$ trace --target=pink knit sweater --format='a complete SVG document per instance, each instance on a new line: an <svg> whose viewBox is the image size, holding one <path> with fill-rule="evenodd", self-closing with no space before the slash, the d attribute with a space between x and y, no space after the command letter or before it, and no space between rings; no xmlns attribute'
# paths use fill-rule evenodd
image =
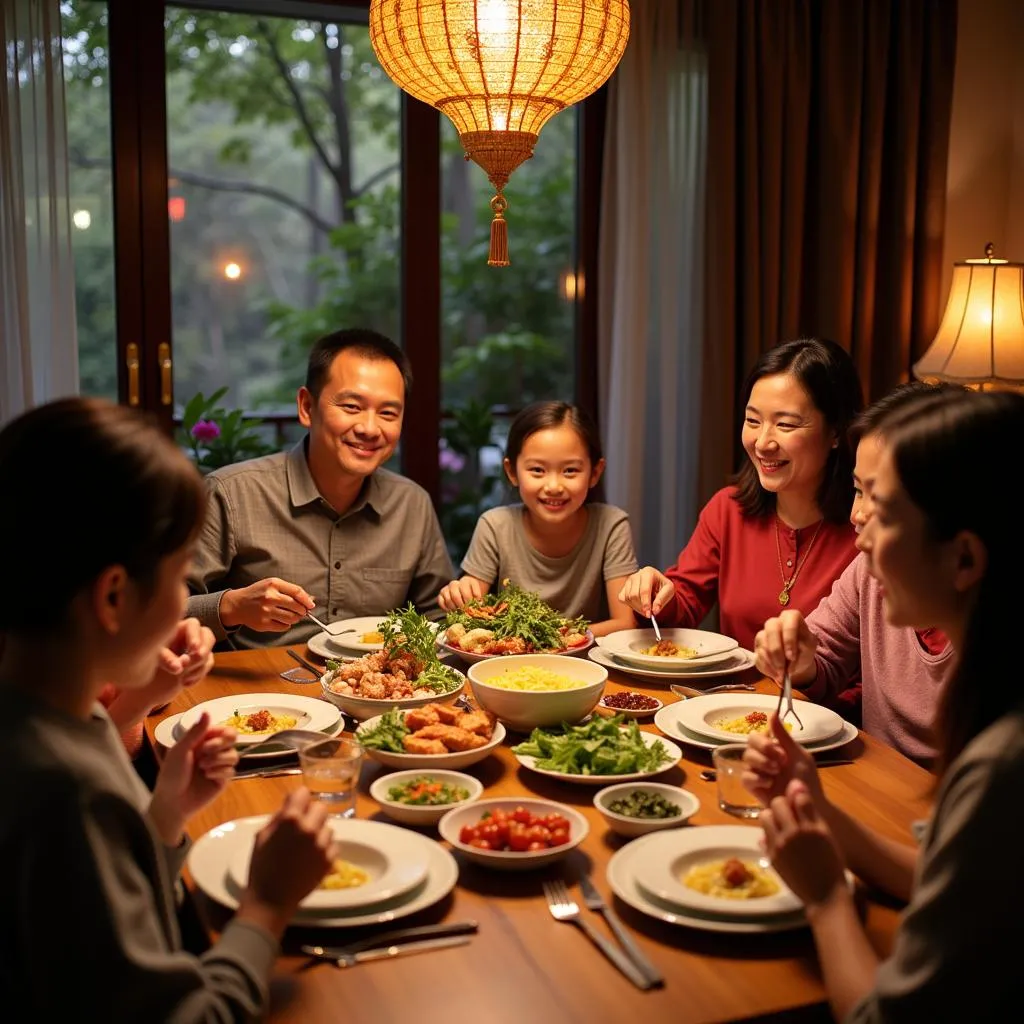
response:
<svg viewBox="0 0 1024 1024"><path fill-rule="evenodd" d="M868 572L865 556L861 554L849 565L814 612L807 617L807 624L817 638L817 678L804 690L810 698L827 704L860 676L862 684L862 717L864 730L919 763L929 764L936 755L931 732L941 688L954 666L954 651L948 643L940 654L929 654L922 646L912 629L889 626L885 619L879 584Z"/></svg>

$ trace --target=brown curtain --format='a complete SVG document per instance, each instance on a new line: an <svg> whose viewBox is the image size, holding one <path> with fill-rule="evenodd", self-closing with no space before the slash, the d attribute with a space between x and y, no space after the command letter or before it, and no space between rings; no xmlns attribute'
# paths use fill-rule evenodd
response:
<svg viewBox="0 0 1024 1024"><path fill-rule="evenodd" d="M932 340L941 312L942 240L956 37L956 0L716 0L708 4L709 88L708 262L701 489L706 498L735 465L741 383L760 353L783 340L806 335L829 336L851 351L861 374L866 398L876 398L904 378Z"/></svg>

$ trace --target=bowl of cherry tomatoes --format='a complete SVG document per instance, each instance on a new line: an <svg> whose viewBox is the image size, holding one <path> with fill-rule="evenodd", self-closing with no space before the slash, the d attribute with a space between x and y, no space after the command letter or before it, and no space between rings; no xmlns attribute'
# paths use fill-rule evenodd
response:
<svg viewBox="0 0 1024 1024"><path fill-rule="evenodd" d="M582 842L589 832L588 820L573 808L555 802L531 798L493 798L458 807L445 814L438 823L440 835L471 861L500 870L525 870L543 866L563 857Z"/></svg>

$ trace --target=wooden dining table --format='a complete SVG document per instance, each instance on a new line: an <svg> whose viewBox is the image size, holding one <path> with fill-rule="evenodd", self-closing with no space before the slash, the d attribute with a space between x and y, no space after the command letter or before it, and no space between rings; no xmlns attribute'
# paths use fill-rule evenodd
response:
<svg viewBox="0 0 1024 1024"><path fill-rule="evenodd" d="M604 875L611 856L627 841L611 833L591 802L598 787L554 780L520 766L509 748L522 737L512 735L489 757L466 770L485 784L484 797L533 795L572 806L588 819L591 831L583 843L562 860L531 872L499 872L469 862L456 852L460 876L454 892L435 905L392 925L318 931L289 929L272 978L270 1021L331 1021L424 1024L436 1021L470 1021L482 1024L549 1024L670 1021L685 1024L754 1019L831 1020L810 930L748 935L714 933L666 924L638 912L613 897ZM821 768L824 789L832 801L887 836L911 843L911 823L927 816L933 776L864 732L833 756L851 757L854 764ZM563 878L581 903L575 881L582 874L589 875L666 981L662 987L641 992L616 970L579 930L553 920L541 891L544 879ZM162 719L213 698L250 692L279 692L318 697L321 685L288 683L279 673L295 666L283 648L219 654L211 674L147 721L147 737L156 750L155 728ZM463 920L478 921L479 931L466 946L342 969L301 955L299 944L312 941L337 945L401 926ZM188 827L193 840L224 821L276 811L287 793L302 785L301 775L287 777L235 779ZM685 745L683 760L657 780L686 788L700 799L700 808L685 827L739 823L718 808L715 783L701 780L700 772L711 765L707 750ZM863 890L859 899L869 939L881 955L889 952L901 907L881 894ZM355 814L361 818L388 822L369 792L370 783L386 768L368 758L362 770ZM628 689L675 701L665 684L612 672L606 691ZM202 920L213 937L230 913L196 892ZM751 669L739 679L755 681L762 692L778 692ZM612 934L597 914L585 909L597 929ZM422 832L440 842L435 828ZM657 732L648 718L642 727Z"/></svg>

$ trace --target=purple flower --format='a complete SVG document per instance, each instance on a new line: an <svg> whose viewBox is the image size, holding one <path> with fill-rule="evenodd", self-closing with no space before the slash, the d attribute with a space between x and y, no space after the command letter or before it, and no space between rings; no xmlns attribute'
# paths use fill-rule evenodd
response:
<svg viewBox="0 0 1024 1024"><path fill-rule="evenodd" d="M441 469L456 474L458 473L465 467L466 461L464 457L458 453L450 449L443 440L439 447L439 464Z"/></svg>
<svg viewBox="0 0 1024 1024"><path fill-rule="evenodd" d="M217 423L211 420L198 420L191 430L191 434L194 439L201 442L207 442L212 441L219 437L221 433L221 429Z"/></svg>

